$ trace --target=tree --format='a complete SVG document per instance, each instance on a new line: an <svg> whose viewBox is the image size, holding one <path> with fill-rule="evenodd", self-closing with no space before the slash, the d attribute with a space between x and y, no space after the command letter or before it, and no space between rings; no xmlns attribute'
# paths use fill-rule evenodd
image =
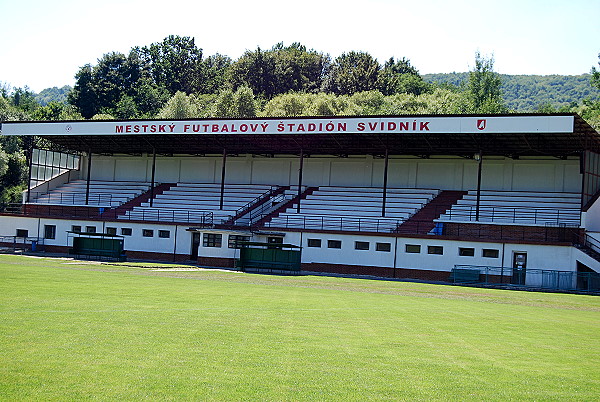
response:
<svg viewBox="0 0 600 402"><path fill-rule="evenodd" d="M275 72L275 60L273 52L263 51L258 47L256 51L246 51L231 67L228 71L228 76L227 81L234 90L240 87L245 86L250 87L255 95L270 99L278 93L277 84L277 80Z"/></svg>
<svg viewBox="0 0 600 402"><path fill-rule="evenodd" d="M480 52L476 52L475 57L475 67L469 74L466 93L466 111L472 113L504 113L507 111L503 101L501 90L501 82L500 75L493 70L494 61L493 57L487 59L481 56Z"/></svg>
<svg viewBox="0 0 600 402"><path fill-rule="evenodd" d="M210 116L213 117L226 117L231 118L252 117L256 117L256 104L253 93L251 88L244 86L239 88L234 92L230 89L225 89L220 92L211 109Z"/></svg>
<svg viewBox="0 0 600 402"><path fill-rule="evenodd" d="M328 81L325 84L325 90L340 95L350 95L359 92L376 89L376 85L380 67L376 59L366 52L359 52L351 51L340 56L334 61Z"/></svg>
<svg viewBox="0 0 600 402"><path fill-rule="evenodd" d="M98 113L100 109L98 98L94 84L92 65L88 64L80 68L80 69L75 76L76 82L72 92L69 93L68 98L68 102L77 108L84 118L88 119Z"/></svg>
<svg viewBox="0 0 600 402"><path fill-rule="evenodd" d="M11 104L8 98L0 97L0 121L11 121L26 120L29 116L27 113Z"/></svg>
<svg viewBox="0 0 600 402"><path fill-rule="evenodd" d="M599 71L594 67L592 67L591 74L592 74L592 78L591 80L592 86L596 87L596 88L600 89L600 71ZM600 54L598 54L598 58L600 59ZM600 67L600 61L598 64L599 64Z"/></svg>
<svg viewBox="0 0 600 402"><path fill-rule="evenodd" d="M202 87L204 80L204 67L202 61L202 50L195 45L194 38L170 35L161 42L155 43L142 48L134 48L135 51L139 53L142 63L148 70L155 84L159 87L164 87L172 95L179 91L189 94L199 92Z"/></svg>
<svg viewBox="0 0 600 402"><path fill-rule="evenodd" d="M376 86L384 95L392 95L398 93L411 93L417 95L431 91L431 85L427 84L418 73L418 70L411 65L409 60L404 58L397 61L391 58L385 62L383 67L379 73Z"/></svg>
<svg viewBox="0 0 600 402"><path fill-rule="evenodd" d="M217 54L210 56L205 59L203 68L204 74L204 81L201 86L199 92L205 94L214 94L219 92L225 86L226 82L227 72L232 64L231 58L221 55L217 53Z"/></svg>
<svg viewBox="0 0 600 402"><path fill-rule="evenodd" d="M17 88L13 90L9 97L9 99L13 106L25 112L30 114L34 112L39 106L39 105L35 98L35 94L27 86L23 88Z"/></svg>
<svg viewBox="0 0 600 402"><path fill-rule="evenodd" d="M171 97L171 98L163 108L159 112L156 117L160 119L183 119L197 117L198 113L193 100L193 96L189 96L180 91Z"/></svg>
<svg viewBox="0 0 600 402"><path fill-rule="evenodd" d="M329 57L312 50L307 51L306 47L297 42L285 48L282 42L274 46L271 51L273 53L275 65L275 74L277 82L277 93L286 93L291 91L300 92L318 92L329 69L331 63Z"/></svg>
<svg viewBox="0 0 600 402"><path fill-rule="evenodd" d="M246 86L238 88L234 95L235 116L232 117L256 117L256 104L253 93L252 89Z"/></svg>
<svg viewBox="0 0 600 402"><path fill-rule="evenodd" d="M53 120L78 120L82 119L81 113L80 115L74 106L70 105L60 102L55 101L51 101L46 105L39 108L34 112L33 117L36 120L52 121Z"/></svg>
<svg viewBox="0 0 600 402"><path fill-rule="evenodd" d="M228 88L221 91L218 96L212 108L211 113L211 117L234 117L234 92Z"/></svg>

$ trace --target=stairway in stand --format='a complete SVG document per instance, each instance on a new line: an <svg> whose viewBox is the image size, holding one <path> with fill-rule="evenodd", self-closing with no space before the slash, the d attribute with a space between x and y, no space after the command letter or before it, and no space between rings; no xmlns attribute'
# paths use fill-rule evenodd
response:
<svg viewBox="0 0 600 402"><path fill-rule="evenodd" d="M466 191L443 190L431 201L396 229L396 233L411 234L428 234L435 226L434 218L436 219L453 205L467 193Z"/></svg>
<svg viewBox="0 0 600 402"><path fill-rule="evenodd" d="M151 189L140 195L134 198L114 209L110 212L116 217L125 214L129 210L140 205L145 202L149 202L152 195L155 197L170 189L172 187L176 185L175 183L163 183L154 187L153 191Z"/></svg>

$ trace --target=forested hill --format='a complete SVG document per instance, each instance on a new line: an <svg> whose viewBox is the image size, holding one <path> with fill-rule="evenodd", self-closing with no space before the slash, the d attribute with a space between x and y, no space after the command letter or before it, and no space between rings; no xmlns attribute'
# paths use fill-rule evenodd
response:
<svg viewBox="0 0 600 402"><path fill-rule="evenodd" d="M585 99L589 98L600 101L600 90L590 85L591 75L587 74L574 76L554 75L543 76L539 75L507 75L501 74L503 97L508 108L520 112L534 112L541 106L550 105L557 109L570 106L572 103L579 104ZM450 84L458 86L468 81L468 73L464 73L424 74L423 77L425 81Z"/></svg>

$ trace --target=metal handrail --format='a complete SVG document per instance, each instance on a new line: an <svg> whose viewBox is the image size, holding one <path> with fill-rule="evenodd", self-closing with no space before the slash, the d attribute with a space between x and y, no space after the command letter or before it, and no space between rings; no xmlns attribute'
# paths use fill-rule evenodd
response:
<svg viewBox="0 0 600 402"><path fill-rule="evenodd" d="M404 220L389 218L375 218L334 216L312 215L314 216L298 215L286 215L285 222L283 227L288 228L314 229L319 230L348 230L383 232L392 232L396 230L398 226L404 222ZM273 227L279 227L279 224L272 224L268 221L264 226Z"/></svg>
<svg viewBox="0 0 600 402"><path fill-rule="evenodd" d="M137 208L134 210L129 210L124 214L119 216L119 219L144 221L171 222L179 222L192 223L206 225L212 225L214 222L214 215L212 211L194 211L178 209L150 208Z"/></svg>
<svg viewBox="0 0 600 402"><path fill-rule="evenodd" d="M272 194L280 188L280 186L274 185L273 184L267 192L263 193L257 197L236 210L234 216L243 216L240 214L244 214L248 212L252 207L254 205L263 199L272 196Z"/></svg>
<svg viewBox="0 0 600 402"><path fill-rule="evenodd" d="M581 220L580 213L577 220L567 216L572 214L572 212L566 212L558 208L542 207L532 208L518 207L479 206L479 219L486 218L491 218L492 222L500 219L514 223L522 223L534 221L532 223L548 223L549 221L558 224L566 222L575 222L580 223ZM466 218L470 221L476 220L477 214L477 210L476 206L471 206L461 205L461 209L449 209L445 211L445 215L451 219L454 217L459 218ZM561 213L564 218L561 219Z"/></svg>
<svg viewBox="0 0 600 402"><path fill-rule="evenodd" d="M286 194L280 194L271 200L271 205L264 203L255 209L250 211L249 224L251 227L254 223L259 221L269 214L264 212L272 208L273 208L272 203L278 203L286 199Z"/></svg>
<svg viewBox="0 0 600 402"><path fill-rule="evenodd" d="M39 192L31 192L31 203L36 204L53 205L51 204L70 205L86 205L86 193L65 193L61 192L57 193ZM114 206L118 206L136 197L134 196L128 196L133 193L125 193L128 195L116 195L112 193L102 192L95 192L89 194L87 198L87 205ZM49 195L46 199L40 197L45 195Z"/></svg>

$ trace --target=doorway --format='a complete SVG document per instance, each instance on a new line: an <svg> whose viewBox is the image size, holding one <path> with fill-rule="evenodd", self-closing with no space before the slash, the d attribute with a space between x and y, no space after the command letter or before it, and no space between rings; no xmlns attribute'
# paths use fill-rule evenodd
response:
<svg viewBox="0 0 600 402"><path fill-rule="evenodd" d="M523 252L514 252L513 257L513 273L512 277L511 284L521 285L525 285L526 274L527 258L527 253Z"/></svg>
<svg viewBox="0 0 600 402"><path fill-rule="evenodd" d="M191 247L190 256L190 260L192 260L196 261L198 258L198 253L199 247L201 240L201 233L195 232L193 232L192 235Z"/></svg>

